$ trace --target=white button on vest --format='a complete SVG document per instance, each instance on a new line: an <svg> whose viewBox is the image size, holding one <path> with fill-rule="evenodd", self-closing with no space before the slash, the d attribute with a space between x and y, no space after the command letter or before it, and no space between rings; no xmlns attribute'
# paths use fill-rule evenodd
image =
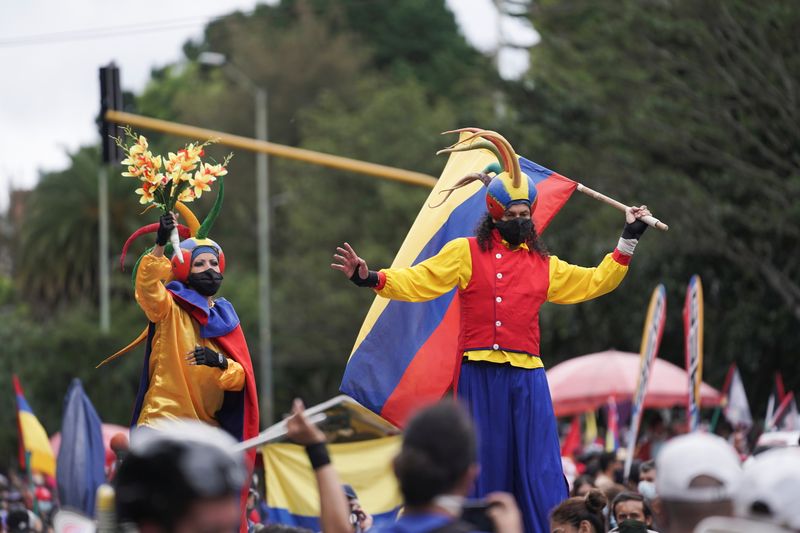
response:
<svg viewBox="0 0 800 533"><path fill-rule="evenodd" d="M500 348L499 344L493 344L492 348L495 350L498 350Z"/></svg>
<svg viewBox="0 0 800 533"><path fill-rule="evenodd" d="M497 275L497 279L502 279L503 276L502 273L498 273Z"/></svg>
<svg viewBox="0 0 800 533"><path fill-rule="evenodd" d="M496 297L496 302L498 303L502 302L502 297L498 297L500 296Z"/></svg>
<svg viewBox="0 0 800 533"><path fill-rule="evenodd" d="M496 255L497 260L498 259L502 258L502 254L498 253Z"/></svg>
<svg viewBox="0 0 800 533"><path fill-rule="evenodd" d="M501 321L496 321L496 323L495 323L497 327L500 327L502 325Z"/></svg>

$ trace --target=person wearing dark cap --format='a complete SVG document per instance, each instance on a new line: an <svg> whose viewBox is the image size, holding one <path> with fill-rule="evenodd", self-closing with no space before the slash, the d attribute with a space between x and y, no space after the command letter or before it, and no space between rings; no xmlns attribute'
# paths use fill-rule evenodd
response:
<svg viewBox="0 0 800 533"><path fill-rule="evenodd" d="M223 431L195 421L162 423L156 431L144 429L134 433L129 454L121 465L114 480L116 512L120 525L137 528L140 533L228 533L241 529L241 517L239 495L246 483L247 477L243 453L234 451L236 442Z"/></svg>

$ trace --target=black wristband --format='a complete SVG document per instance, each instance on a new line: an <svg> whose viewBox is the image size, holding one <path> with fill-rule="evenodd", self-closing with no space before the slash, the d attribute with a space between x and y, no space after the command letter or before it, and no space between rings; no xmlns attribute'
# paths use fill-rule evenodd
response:
<svg viewBox="0 0 800 533"><path fill-rule="evenodd" d="M622 234L622 239L634 239L638 240L649 226L646 223L638 219L631 223L626 223L623 229Z"/></svg>
<svg viewBox="0 0 800 533"><path fill-rule="evenodd" d="M350 279L354 284L360 287L368 287L372 288L377 286L379 282L379 277L377 272L370 270L368 274L367 278L361 278L359 274L359 268L356 268L353 274Z"/></svg>
<svg viewBox="0 0 800 533"><path fill-rule="evenodd" d="M326 444L325 441L304 446L313 470L316 470L331 463Z"/></svg>

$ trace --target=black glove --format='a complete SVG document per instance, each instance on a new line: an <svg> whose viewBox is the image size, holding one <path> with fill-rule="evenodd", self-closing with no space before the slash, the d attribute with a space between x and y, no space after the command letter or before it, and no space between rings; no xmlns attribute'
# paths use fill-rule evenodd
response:
<svg viewBox="0 0 800 533"><path fill-rule="evenodd" d="M169 241L170 233L175 227L175 221L171 213L162 214L159 220L159 227L157 231L156 245L161 246L165 246Z"/></svg>
<svg viewBox="0 0 800 533"><path fill-rule="evenodd" d="M227 358L223 355L207 347L200 346L196 346L194 350L187 358L190 364L207 366L220 368L223 370L227 369L228 365Z"/></svg>
<svg viewBox="0 0 800 533"><path fill-rule="evenodd" d="M350 279L354 284L360 287L376 287L379 282L379 277L377 272L372 270L368 271L368 275L367 278L361 278L359 272L360 268L357 266L354 272Z"/></svg>
<svg viewBox="0 0 800 533"><path fill-rule="evenodd" d="M639 219L637 219L631 223L626 223L623 229L622 236L623 239L632 239L639 240L640 238L648 227L646 223Z"/></svg>

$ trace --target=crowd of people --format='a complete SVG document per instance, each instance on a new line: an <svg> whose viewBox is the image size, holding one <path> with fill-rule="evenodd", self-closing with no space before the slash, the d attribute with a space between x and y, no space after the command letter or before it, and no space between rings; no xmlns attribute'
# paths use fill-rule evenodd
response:
<svg viewBox="0 0 800 533"><path fill-rule="evenodd" d="M548 511L551 533L641 533L800 532L800 515L794 502L800 493L800 445L768 449L744 458L723 437L699 432L672 437L661 445L654 460L635 462L628 479L623 480L621 456L608 451L583 455L582 474L566 482L570 497ZM320 529L327 533L437 533L483 531L518 533L525 531L522 513L512 493L494 492L479 500L468 498L481 467L477 451L479 445L470 415L456 402L444 401L420 411L405 428L401 450L391 463L404 502L395 520L375 522L351 486L343 484L328 455L325 434L305 416L303 403L297 400L287 421L288 438L305 447L320 493ZM235 531L289 533L308 533L303 528L271 522L262 494L248 474L245 457L228 433L199 422L183 422L134 433L130 447L117 450L120 462L108 472L114 476L117 530L155 533L168 531L214 533ZM0 518L3 532L53 531L54 499L44 477L0 476ZM241 528L242 489L250 489L245 500L247 523Z"/></svg>
<svg viewBox="0 0 800 533"><path fill-rule="evenodd" d="M623 463L614 452L602 452L588 456L585 472L570 484L570 497L549 510L550 533L658 532L684 533L800 531L800 514L794 506L800 491L800 447L796 446L765 450L744 459L732 445L719 436L698 432L672 437L661 446L655 459L634 465L628 480L622 480ZM414 533L460 531L520 532L524 530L520 509L511 493L492 493L479 502L467 499L480 467L475 450L477 445L473 426L468 414L456 403L444 402L419 412L405 431L402 449L392 465L405 503L396 522L379 524L371 528L376 533ZM289 424L291 438L306 446L320 486L323 531L347 532L363 530L356 522L348 520L348 508L335 471L324 453L324 435L305 420L301 408L296 406Z"/></svg>
<svg viewBox="0 0 800 533"><path fill-rule="evenodd" d="M0 474L0 531L13 533L18 532L41 532L52 531L52 518L57 509L54 504L54 499L55 488L53 480L39 474L35 474L29 477L12 470L8 472L8 476Z"/></svg>

